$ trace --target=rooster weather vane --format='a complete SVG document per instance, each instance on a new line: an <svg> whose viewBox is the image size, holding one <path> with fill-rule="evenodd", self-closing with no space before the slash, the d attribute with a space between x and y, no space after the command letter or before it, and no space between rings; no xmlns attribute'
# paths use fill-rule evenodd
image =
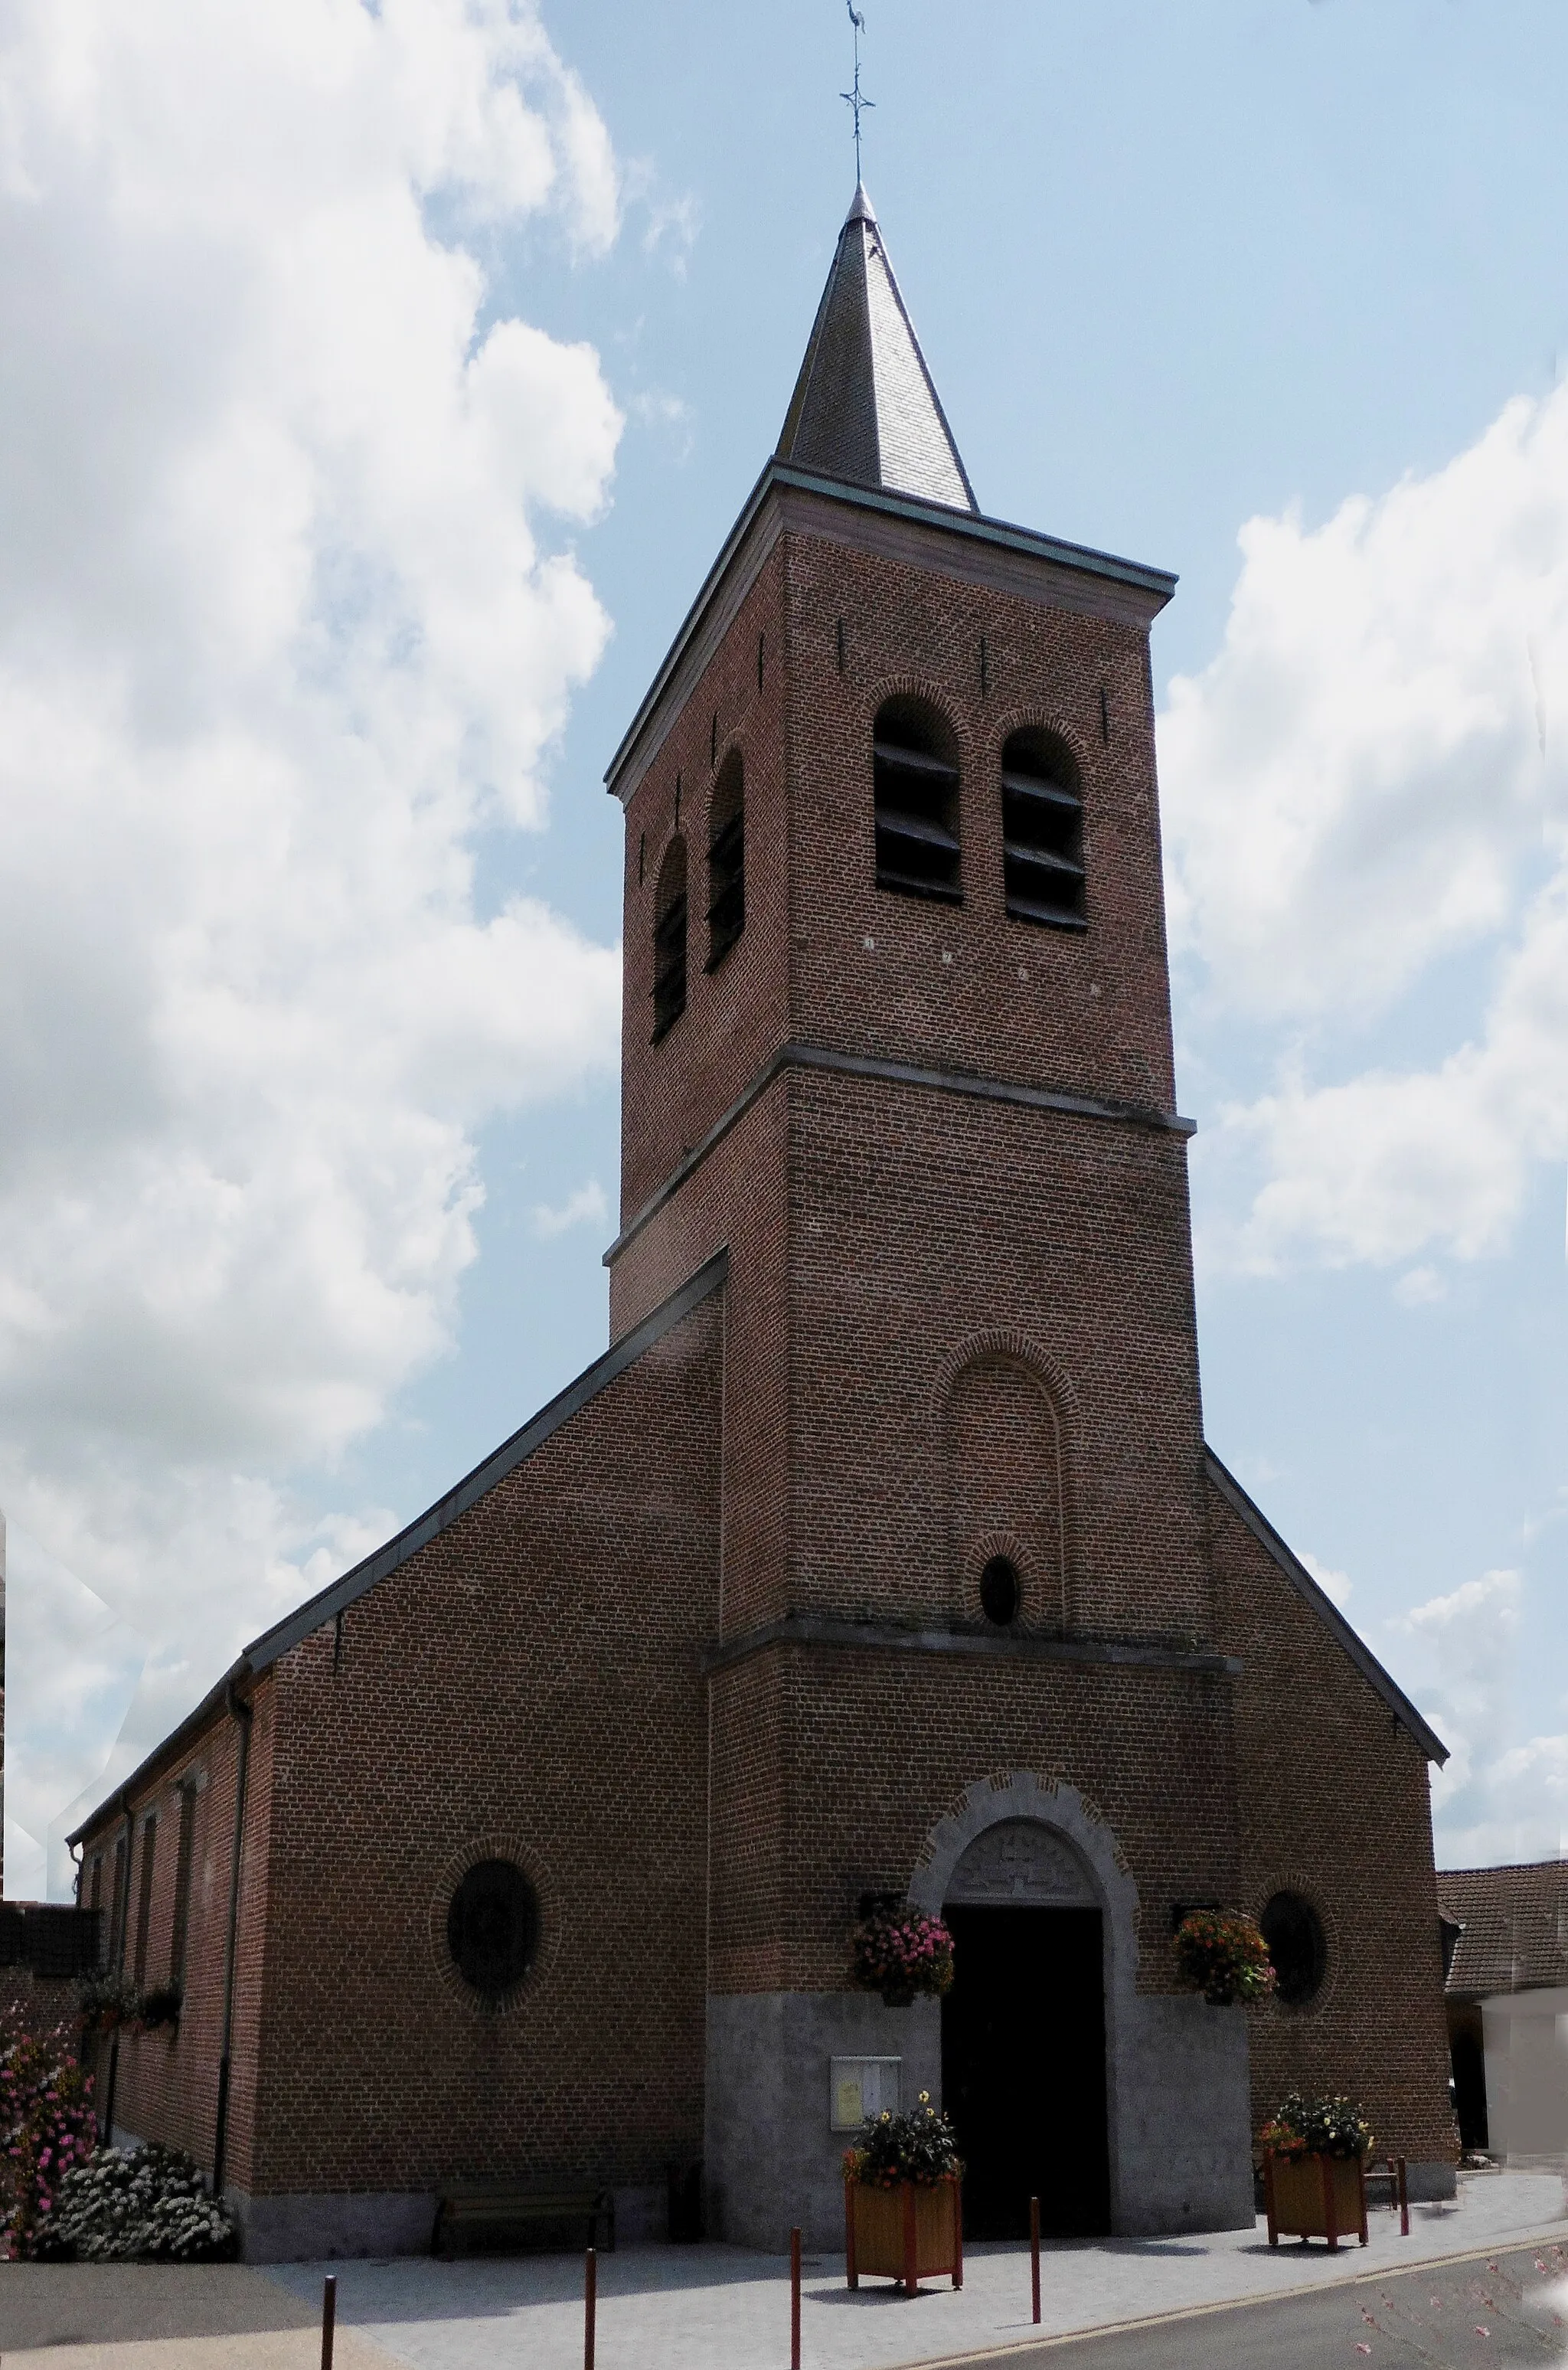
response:
<svg viewBox="0 0 1568 2370"><path fill-rule="evenodd" d="M854 51L854 67L852 89L840 95L853 109L857 186L861 183L861 117L863 109L873 108L876 103L863 94L860 85L860 62L859 50L860 37L865 29L865 17L854 7L852 0L845 0L853 30Z"/></svg>

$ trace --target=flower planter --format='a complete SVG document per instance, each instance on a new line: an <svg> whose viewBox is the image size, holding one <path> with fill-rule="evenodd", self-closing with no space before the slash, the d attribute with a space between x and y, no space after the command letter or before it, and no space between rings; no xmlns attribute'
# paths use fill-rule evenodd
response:
<svg viewBox="0 0 1568 2370"><path fill-rule="evenodd" d="M1271 2148L1265 2156L1265 2194L1269 2244L1276 2246L1280 2236L1324 2238L1330 2249L1336 2249L1340 2237L1356 2236L1363 2246L1368 2244L1364 2166L1362 2157L1336 2157L1317 2154L1290 2157Z"/></svg>
<svg viewBox="0 0 1568 2370"><path fill-rule="evenodd" d="M949 2177L929 2185L905 2181L887 2188L845 2180L847 2285L855 2290L861 2276L886 2276L901 2284L907 2296L914 2294L920 2279L949 2275L956 2289L963 2284L961 2192L958 2180Z"/></svg>

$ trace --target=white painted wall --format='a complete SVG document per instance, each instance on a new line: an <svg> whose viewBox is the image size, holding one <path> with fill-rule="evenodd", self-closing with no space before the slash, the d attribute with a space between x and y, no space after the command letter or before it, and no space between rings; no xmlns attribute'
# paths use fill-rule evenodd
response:
<svg viewBox="0 0 1568 2370"><path fill-rule="evenodd" d="M1483 2043L1490 2152L1515 2161L1523 2158L1568 2158L1568 1987L1541 1987L1482 1999Z"/></svg>

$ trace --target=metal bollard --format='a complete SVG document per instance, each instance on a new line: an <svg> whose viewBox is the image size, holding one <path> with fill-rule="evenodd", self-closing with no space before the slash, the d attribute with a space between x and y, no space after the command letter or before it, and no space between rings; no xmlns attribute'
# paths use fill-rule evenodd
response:
<svg viewBox="0 0 1568 2370"><path fill-rule="evenodd" d="M791 2370L801 2370L801 2229L796 2226L791 2233Z"/></svg>
<svg viewBox="0 0 1568 2370"><path fill-rule="evenodd" d="M1039 2202L1036 2195L1030 2198L1030 2228L1033 2323L1038 2324L1041 2319L1040 2269L1040 2219Z"/></svg>
<svg viewBox="0 0 1568 2370"><path fill-rule="evenodd" d="M1404 2237L1410 2236L1410 2221L1407 2177L1407 2160L1402 2156L1397 2161L1398 2191L1398 2202L1401 2218L1401 2234Z"/></svg>
<svg viewBox="0 0 1568 2370"><path fill-rule="evenodd" d="M586 2250L585 2276L584 2370L594 2370L595 2352L596 2291L596 2249L591 2246Z"/></svg>
<svg viewBox="0 0 1568 2370"><path fill-rule="evenodd" d="M321 2370L332 2370L334 2350L337 2282L336 2275L326 2275L324 2284L322 2323Z"/></svg>

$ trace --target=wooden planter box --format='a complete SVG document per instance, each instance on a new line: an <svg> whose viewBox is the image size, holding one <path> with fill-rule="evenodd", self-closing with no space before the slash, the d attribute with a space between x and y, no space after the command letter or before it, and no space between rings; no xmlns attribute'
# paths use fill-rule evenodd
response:
<svg viewBox="0 0 1568 2370"><path fill-rule="evenodd" d="M1341 2237L1357 2236L1362 2246L1368 2244L1364 2166L1361 2158L1338 2158L1311 2154L1295 2159L1271 2150L1265 2158L1265 2192L1269 2244L1276 2246L1280 2236L1324 2238L1331 2249L1336 2249Z"/></svg>
<svg viewBox="0 0 1568 2370"><path fill-rule="evenodd" d="M950 2274L955 2289L963 2284L961 2192L958 2181L950 2177L931 2187L906 2182L891 2190L845 2180L847 2285L855 2290L861 2276L886 2276L901 2284L907 2295L912 2295L921 2279Z"/></svg>

